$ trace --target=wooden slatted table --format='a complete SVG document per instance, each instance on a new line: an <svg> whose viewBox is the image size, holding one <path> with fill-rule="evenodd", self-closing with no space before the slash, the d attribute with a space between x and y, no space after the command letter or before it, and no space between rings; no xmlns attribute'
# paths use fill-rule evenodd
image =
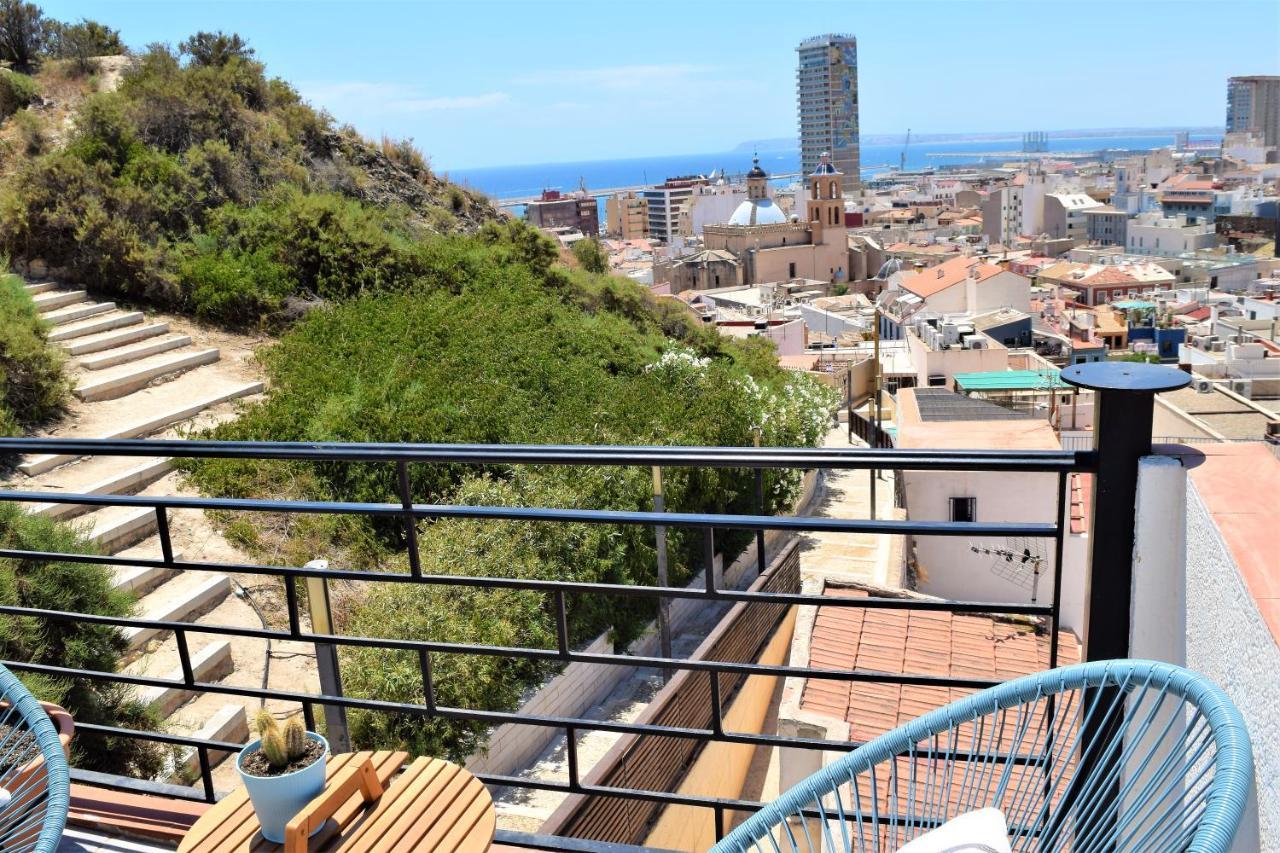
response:
<svg viewBox="0 0 1280 853"><path fill-rule="evenodd" d="M178 848L179 853L243 853L247 851L285 851L291 853L314 851L338 851L384 853L395 851L436 851L454 853L483 853L490 848L496 827L496 815L490 795L482 783L464 769L440 759L420 758L411 763L398 778L392 779L409 758L404 752L360 752L332 756L326 768L326 791L291 821L284 846L264 840L246 791L241 787L210 808L193 826ZM310 828L321 826L319 832L308 838Z"/></svg>

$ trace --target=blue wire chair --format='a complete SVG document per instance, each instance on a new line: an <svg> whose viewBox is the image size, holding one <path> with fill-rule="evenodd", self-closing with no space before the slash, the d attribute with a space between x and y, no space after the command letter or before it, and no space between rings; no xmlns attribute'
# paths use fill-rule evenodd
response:
<svg viewBox="0 0 1280 853"><path fill-rule="evenodd" d="M713 853L750 851L891 851L962 813L991 806L1004 812L1014 851L1227 851L1245 807L1253 772L1250 742L1240 713L1221 689L1203 677L1182 668L1153 661L1115 660L1060 668L1012 680L934 710L857 748L803 781L737 827L713 848Z"/></svg>
<svg viewBox="0 0 1280 853"><path fill-rule="evenodd" d="M43 853L56 850L64 830L69 804L69 769L58 731L41 705L9 670L0 665L0 849L8 853L20 851Z"/></svg>

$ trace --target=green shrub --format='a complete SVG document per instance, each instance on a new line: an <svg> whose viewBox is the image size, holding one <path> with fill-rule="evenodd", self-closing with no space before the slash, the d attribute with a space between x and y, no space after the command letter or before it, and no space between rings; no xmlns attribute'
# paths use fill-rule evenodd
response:
<svg viewBox="0 0 1280 853"><path fill-rule="evenodd" d="M29 156L36 156L46 152L50 145L51 136L47 122L37 113L30 111L23 111L18 113L13 117L12 121L15 128L19 151Z"/></svg>
<svg viewBox="0 0 1280 853"><path fill-rule="evenodd" d="M35 99L37 92L35 81L30 77L20 73L4 70L0 70L0 120L7 118L27 106Z"/></svg>
<svg viewBox="0 0 1280 853"><path fill-rule="evenodd" d="M191 300L195 313L202 318L242 325L251 324L256 318L278 311L284 297L293 291L293 280L286 267L272 259L267 251L260 249L251 253L236 253L218 249L205 237L193 243L191 254L180 262L180 278L191 290Z"/></svg>
<svg viewBox="0 0 1280 853"><path fill-rule="evenodd" d="M3 605L117 616L128 616L133 598L111 587L110 570L100 565L0 558L0 601ZM83 622L5 615L0 617L0 654L3 658L71 668L115 672L127 644L117 627ZM153 713L132 696L132 687L93 680L43 677L25 679L40 699L64 705L78 722L154 730L159 724ZM0 502L0 549L90 554L98 553L90 541L73 527L50 519L25 514L16 504ZM152 777L164 769L164 748L141 740L104 736L80 730L76 739L76 764L87 769Z"/></svg>
<svg viewBox="0 0 1280 853"><path fill-rule="evenodd" d="M28 429L59 414L64 407L68 388L63 374L61 352L47 343L44 328L34 304L18 275L0 274L0 435L20 435Z"/></svg>
<svg viewBox="0 0 1280 853"><path fill-rule="evenodd" d="M267 399L210 433L215 438L241 440L750 445L758 428L766 445L814 445L823 437L833 402L830 390L779 370L768 341L735 342L692 334L697 349L673 344L660 333L664 320L637 285L542 268L545 241L520 226L472 238L436 238L418 244L419 280L399 292L369 292L310 313L261 356L272 381ZM652 532L639 527L450 521L421 525L419 540L424 570L432 573L565 579L628 584L655 582ZM343 630L369 636L551 647L555 617L541 594L384 585L351 604ZM415 501L642 510L651 507L650 474L642 469L421 465L409 468ZM395 469L381 464L259 463L221 460L185 464L203 492L230 495L271 494L373 502L396 500ZM509 710L546 669L497 657L434 655L440 703ZM360 746L392 746L459 758L483 742L483 726L362 712L353 714L353 731ZM744 471L674 469L666 477L667 506L676 511L754 512L754 476ZM402 701L422 701L417 655L349 649L343 651L345 687L355 695ZM575 596L568 602L569 632L576 643L611 628L620 642L632 638L653 615L651 601ZM669 568L673 582L687 581L701 566L701 537L671 530ZM341 548L367 528L392 554L403 545L400 522L352 522L319 547ZM790 505L798 481L794 474L765 473L766 513ZM746 534L724 534L717 541L730 556L748 540Z"/></svg>
<svg viewBox="0 0 1280 853"><path fill-rule="evenodd" d="M608 255L599 241L593 238L579 240L574 243L571 250L575 258L584 270L591 273L601 274L608 271Z"/></svg>
<svg viewBox="0 0 1280 853"><path fill-rule="evenodd" d="M118 31L96 21L84 19L75 24L57 23L53 28L50 49L52 55L71 61L71 67L80 74L90 74L94 69L93 58L103 56L124 54L125 50Z"/></svg>

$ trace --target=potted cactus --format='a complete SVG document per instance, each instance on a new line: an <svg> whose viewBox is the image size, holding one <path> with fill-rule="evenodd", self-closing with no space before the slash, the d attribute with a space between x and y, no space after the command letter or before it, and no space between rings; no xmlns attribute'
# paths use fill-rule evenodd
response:
<svg viewBox="0 0 1280 853"><path fill-rule="evenodd" d="M306 730L301 719L296 716L289 719L281 729L274 717L264 707L256 716L255 725L259 738L242 748L237 760L237 766L259 821L263 837L271 842L283 845L286 825L309 802L323 792L326 776L325 770L328 743L321 735Z"/></svg>

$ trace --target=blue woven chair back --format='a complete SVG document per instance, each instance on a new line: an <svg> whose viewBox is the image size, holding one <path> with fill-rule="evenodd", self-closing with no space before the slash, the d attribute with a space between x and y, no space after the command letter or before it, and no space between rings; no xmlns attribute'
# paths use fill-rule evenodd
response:
<svg viewBox="0 0 1280 853"><path fill-rule="evenodd" d="M961 814L989 806L1004 812L1014 851L1227 851L1244 810L1252 779L1252 754L1244 723L1236 707L1216 685L1187 669L1152 661L1118 660L1065 667L1012 680L944 706L863 745L822 769L741 824L712 850L719 853L753 850L835 853L842 851L890 851Z"/></svg>
<svg viewBox="0 0 1280 853"><path fill-rule="evenodd" d="M0 849L8 853L56 851L65 826L69 803L69 773L67 761L55 726L39 703L9 670L0 665Z"/></svg>

